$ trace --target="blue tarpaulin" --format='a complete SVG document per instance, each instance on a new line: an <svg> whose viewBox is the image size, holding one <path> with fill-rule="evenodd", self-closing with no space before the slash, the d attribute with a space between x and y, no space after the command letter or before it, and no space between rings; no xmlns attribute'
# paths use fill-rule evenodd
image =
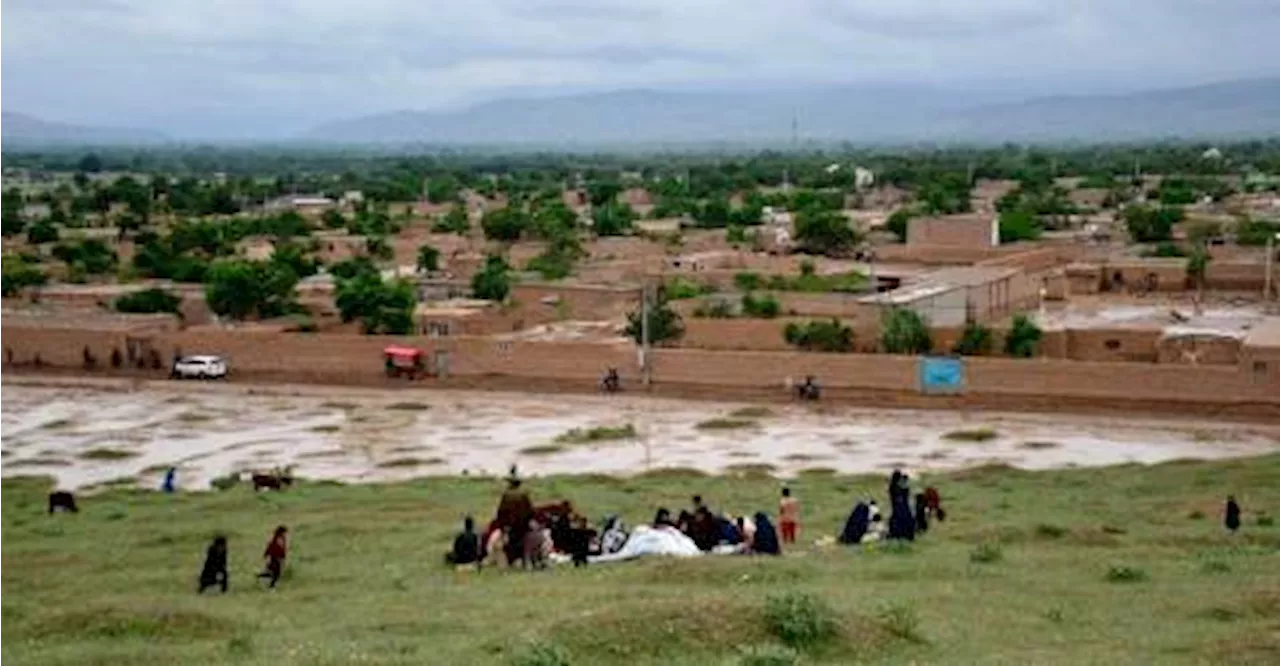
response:
<svg viewBox="0 0 1280 666"><path fill-rule="evenodd" d="M925 393L957 393L963 391L965 380L964 363L962 359L949 357L921 357L919 361L919 378L920 390Z"/></svg>

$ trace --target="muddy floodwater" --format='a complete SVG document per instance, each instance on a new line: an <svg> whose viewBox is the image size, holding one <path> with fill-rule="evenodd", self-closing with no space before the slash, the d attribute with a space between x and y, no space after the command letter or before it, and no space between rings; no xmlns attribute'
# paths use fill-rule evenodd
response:
<svg viewBox="0 0 1280 666"><path fill-rule="evenodd" d="M710 472L767 471L783 477L818 468L846 472L879 472L900 466L913 470L955 468L1000 462L1027 469L1253 455L1280 450L1280 426L1223 422L949 411L901 411L791 405L768 406L652 399L625 395L607 397L415 390L389 391L307 387L252 387L234 384L86 384L71 387L6 383L2 389L2 475L39 474L52 476L67 490L116 483L155 487L166 467L177 466L180 488L207 489L211 479L225 474L292 466L299 477L371 482L444 474L500 474L516 463L525 474L576 473L630 474L661 467L690 467Z"/></svg>

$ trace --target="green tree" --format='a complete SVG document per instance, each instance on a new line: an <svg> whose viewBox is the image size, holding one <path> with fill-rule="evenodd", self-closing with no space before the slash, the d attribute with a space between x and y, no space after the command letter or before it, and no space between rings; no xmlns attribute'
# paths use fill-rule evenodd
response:
<svg viewBox="0 0 1280 666"><path fill-rule="evenodd" d="M236 259L225 259L213 263L206 276L206 300L211 310L217 314L235 319L243 319L254 314L263 319L282 315L296 308L293 298L298 276L286 266L271 262Z"/></svg>
<svg viewBox="0 0 1280 666"><path fill-rule="evenodd" d="M344 322L360 320L364 334L408 334L414 331L414 312L417 302L416 292L412 284L402 279L384 280L376 273L361 271L353 276L338 281L335 294L335 301Z"/></svg>
<svg viewBox="0 0 1280 666"><path fill-rule="evenodd" d="M418 249L416 268L419 272L433 272L439 270L439 261L441 254L439 250L428 244L423 244Z"/></svg>
<svg viewBox="0 0 1280 666"><path fill-rule="evenodd" d="M47 279L40 267L27 261L21 256L14 254L5 254L0 264L2 271L2 283L0 287L3 296L8 297L15 295L20 289L30 286L38 286L44 284Z"/></svg>
<svg viewBox="0 0 1280 666"><path fill-rule="evenodd" d="M563 279L571 274L577 261L587 255L574 232L561 232L550 240L544 252L530 260L526 266L527 270L539 272L544 279L553 280Z"/></svg>
<svg viewBox="0 0 1280 666"><path fill-rule="evenodd" d="M394 250L385 236L377 235L379 236L370 236L365 239L365 251L368 256L378 260L388 261L394 258Z"/></svg>
<svg viewBox="0 0 1280 666"><path fill-rule="evenodd" d="M926 354L932 350L932 341L927 320L914 310L903 308L891 308L882 315L882 325L881 346L887 354Z"/></svg>
<svg viewBox="0 0 1280 666"><path fill-rule="evenodd" d="M289 241L278 241L274 244L274 248L269 262L285 267L300 278L308 277L317 273L321 262L308 254L307 249L298 243Z"/></svg>
<svg viewBox="0 0 1280 666"><path fill-rule="evenodd" d="M526 214L511 206L490 211L482 217L481 226L486 238L504 242L515 242L530 228L530 220Z"/></svg>
<svg viewBox="0 0 1280 666"><path fill-rule="evenodd" d="M968 321L960 338L956 343L953 349L953 353L966 356L982 356L990 353L994 345L993 335L990 329L975 321Z"/></svg>
<svg viewBox="0 0 1280 666"><path fill-rule="evenodd" d="M1017 209L999 213L999 239L1001 244L1027 240L1034 240L1039 238L1041 234L1041 229L1039 221L1033 213L1022 209Z"/></svg>
<svg viewBox="0 0 1280 666"><path fill-rule="evenodd" d="M460 204L455 204L443 217L435 222L432 230L438 233L452 233L460 235L466 235L470 230L470 225L467 213L464 206Z"/></svg>
<svg viewBox="0 0 1280 666"><path fill-rule="evenodd" d="M102 241L97 239L86 239L73 242L61 243L53 248L52 255L65 263L75 271L91 275L105 274L114 270L118 260L116 253Z"/></svg>
<svg viewBox="0 0 1280 666"><path fill-rule="evenodd" d="M783 335L786 342L802 350L824 352L852 352L854 348L854 334L851 328L842 324L838 319L833 318L829 321L811 321L801 324L794 322L788 323L783 330Z"/></svg>
<svg viewBox="0 0 1280 666"><path fill-rule="evenodd" d="M899 208L888 217L885 224L885 228L896 236L899 242L905 242L907 238L909 222L912 216L910 209L906 208Z"/></svg>
<svg viewBox="0 0 1280 666"><path fill-rule="evenodd" d="M593 229L598 236L618 236L627 233L631 228L636 216L633 210L628 204L620 202L609 202L593 209L592 213L593 221Z"/></svg>
<svg viewBox="0 0 1280 666"><path fill-rule="evenodd" d="M860 240L859 234L851 227L848 220L840 213L811 209L799 212L795 224L795 238L802 250L809 253L836 256L844 255L851 251Z"/></svg>
<svg viewBox="0 0 1280 666"><path fill-rule="evenodd" d="M322 222L325 228L330 229L340 229L348 226L348 222L343 213L335 208L331 208L323 213L322 218Z"/></svg>
<svg viewBox="0 0 1280 666"><path fill-rule="evenodd" d="M648 332L650 344L658 345L680 339L684 333L684 327L682 318L679 313L672 309L664 293L660 289L657 300L648 310ZM643 344L644 328L644 321L643 308L628 314L628 324L625 332L639 344Z"/></svg>
<svg viewBox="0 0 1280 666"><path fill-rule="evenodd" d="M489 255L480 271L475 274L472 279L472 290L475 298L497 301L505 300L511 289L510 267L501 255Z"/></svg>
<svg viewBox="0 0 1280 666"><path fill-rule="evenodd" d="M1186 274L1189 281L1194 285L1198 292L1202 293L1204 288L1208 264L1213 259L1204 245L1195 245L1187 259L1186 268Z"/></svg>
<svg viewBox="0 0 1280 666"><path fill-rule="evenodd" d="M1181 221L1184 215L1183 210L1177 207L1164 207L1154 208L1143 205L1130 205L1123 210L1123 217L1127 229L1133 241L1141 243L1147 243L1171 240L1172 226Z"/></svg>
<svg viewBox="0 0 1280 666"><path fill-rule="evenodd" d="M427 187L427 199L432 203L439 204L452 201L458 198L461 189L460 184L454 176L448 174L441 176L433 177L428 180Z"/></svg>
<svg viewBox="0 0 1280 666"><path fill-rule="evenodd" d="M1011 327L1005 338L1005 353L1014 357L1029 358L1036 355L1042 335L1041 329L1023 313L1014 316Z"/></svg>
<svg viewBox="0 0 1280 666"><path fill-rule="evenodd" d="M705 202L697 207L693 214L694 219L698 226L704 228L725 228L730 222L730 206L727 198L717 197Z"/></svg>
<svg viewBox="0 0 1280 666"><path fill-rule="evenodd" d="M39 244L53 242L59 240L59 231L51 219L43 219L35 222L26 229L28 242L32 244Z"/></svg>
<svg viewBox="0 0 1280 666"><path fill-rule="evenodd" d="M156 313L179 313L182 298L157 287L129 293L116 299L113 306L118 312L147 314Z"/></svg>
<svg viewBox="0 0 1280 666"><path fill-rule="evenodd" d="M621 186L617 181L609 180L601 180L587 183L587 190L589 201L593 207L600 207L616 203L617 197L622 190Z"/></svg>
<svg viewBox="0 0 1280 666"><path fill-rule="evenodd" d="M23 217L23 210L25 203L21 192L15 188L11 188L0 194L0 233L7 238L15 236L22 233L26 227L26 223Z"/></svg>
<svg viewBox="0 0 1280 666"><path fill-rule="evenodd" d="M103 160L95 153L88 153L79 160L77 167L77 171L88 173L97 173L103 170Z"/></svg>

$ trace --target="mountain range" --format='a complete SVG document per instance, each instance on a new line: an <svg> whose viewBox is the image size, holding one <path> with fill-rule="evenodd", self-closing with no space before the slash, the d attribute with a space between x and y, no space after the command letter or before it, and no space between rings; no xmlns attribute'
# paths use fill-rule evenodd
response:
<svg viewBox="0 0 1280 666"><path fill-rule="evenodd" d="M5 111L0 116L0 140L6 143L24 145L91 145L146 144L167 141L166 135L151 130L80 125L47 121L24 113Z"/></svg>
<svg viewBox="0 0 1280 666"><path fill-rule="evenodd" d="M346 143L571 143L702 142L773 143L790 141L794 120L796 136L803 141L902 142L1104 141L1182 137L1231 137L1280 135L1280 78L1111 95L1090 95L1011 99L986 93L904 86L869 86L761 92L685 92L631 91L529 100L513 99L494 101L451 113L407 111L366 116L324 124L304 134L307 140Z"/></svg>
<svg viewBox="0 0 1280 666"><path fill-rule="evenodd" d="M566 146L724 143L786 146L794 137L805 142L902 143L1111 141L1174 138L1234 138L1280 136L1280 81L1280 77L1118 94L1020 98L1014 95L955 88L946 89L907 85L871 85L759 91L678 91L636 90L539 98L500 99L453 111L398 111L338 120L275 139L291 143L352 144L509 145ZM148 144L167 140L160 132L48 122L25 114L3 112L3 141L20 144Z"/></svg>

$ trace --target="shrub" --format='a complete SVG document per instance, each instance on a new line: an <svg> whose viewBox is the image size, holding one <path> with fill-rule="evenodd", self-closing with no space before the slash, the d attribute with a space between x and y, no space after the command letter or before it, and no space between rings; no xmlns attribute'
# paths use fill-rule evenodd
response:
<svg viewBox="0 0 1280 666"><path fill-rule="evenodd" d="M681 300L693 298L714 292L715 288L710 285L703 284L684 277L676 277L664 284L664 293L669 300Z"/></svg>
<svg viewBox="0 0 1280 666"><path fill-rule="evenodd" d="M743 296L741 301L743 314L749 317L764 318L768 319L777 317L781 311L781 307L777 299L772 296L768 295L757 297L749 293Z"/></svg>
<svg viewBox="0 0 1280 666"><path fill-rule="evenodd" d="M1164 241L1157 244L1151 249L1143 252L1143 256L1150 257L1178 258L1187 256L1187 252L1182 247L1175 243L1170 241Z"/></svg>
<svg viewBox="0 0 1280 666"><path fill-rule="evenodd" d="M1106 575L1106 581L1116 583L1129 583L1147 581L1148 575L1146 571L1139 568L1120 565L1110 567Z"/></svg>
<svg viewBox="0 0 1280 666"><path fill-rule="evenodd" d="M1201 572L1214 574L1219 573L1229 573L1231 569L1230 565L1220 560L1210 560L1203 563L1200 568Z"/></svg>
<svg viewBox="0 0 1280 666"><path fill-rule="evenodd" d="M881 344L885 352L892 354L927 354L932 348L932 342L926 319L915 311L903 308L895 308L885 312L882 318L882 333Z"/></svg>
<svg viewBox="0 0 1280 666"><path fill-rule="evenodd" d="M727 319L734 318L736 315L733 305L728 301L720 299L715 299L709 303L701 305L695 309L693 315L698 318Z"/></svg>
<svg viewBox="0 0 1280 666"><path fill-rule="evenodd" d="M985 542L980 544L971 551L969 556L970 562L983 564L990 563L995 563L1003 560L1003 551L999 544L991 542Z"/></svg>
<svg viewBox="0 0 1280 666"><path fill-rule="evenodd" d="M1035 531L1036 535L1045 538L1056 539L1064 536L1068 533L1068 529L1057 525L1041 523L1035 527Z"/></svg>
<svg viewBox="0 0 1280 666"><path fill-rule="evenodd" d="M660 293L656 303L648 309L648 330L650 343L655 344L678 339L683 336L684 330L682 317L667 303L665 295ZM644 326L644 317L643 308L628 314L628 325L625 332L638 343L643 342Z"/></svg>
<svg viewBox="0 0 1280 666"><path fill-rule="evenodd" d="M970 321L966 325L960 338L953 349L954 353L967 356L979 356L989 354L993 346L993 336L990 329L977 322Z"/></svg>
<svg viewBox="0 0 1280 666"><path fill-rule="evenodd" d="M559 646L551 643L533 643L523 648L511 658L510 663L514 666L569 666L571 663L567 652Z"/></svg>
<svg viewBox="0 0 1280 666"><path fill-rule="evenodd" d="M831 607L822 598L806 593L792 592L779 595L771 595L766 599L765 618L771 631L788 646L799 649L811 648L819 645L835 636L837 628L836 616Z"/></svg>
<svg viewBox="0 0 1280 666"><path fill-rule="evenodd" d="M1039 221L1032 212L1024 210L1014 210L1001 213L999 217L999 240L1001 244L1027 240L1035 240L1041 236L1041 227Z"/></svg>
<svg viewBox="0 0 1280 666"><path fill-rule="evenodd" d="M957 430L948 432L943 435L944 439L955 441L982 442L989 441L998 437L999 433L993 429L984 427L984 428Z"/></svg>
<svg viewBox="0 0 1280 666"><path fill-rule="evenodd" d="M239 473L233 472L223 476L213 478L210 482L211 487L217 490L222 491L228 490L237 486L240 482L240 477Z"/></svg>
<svg viewBox="0 0 1280 666"><path fill-rule="evenodd" d="M751 272L740 272L734 275L734 283L737 288L743 291L752 291L760 289L764 286L764 279L759 273Z"/></svg>
<svg viewBox="0 0 1280 666"><path fill-rule="evenodd" d="M924 642L924 638L919 630L920 622L918 615L912 606L900 603L889 603L882 607L877 615L880 626L888 633L898 638L919 643Z"/></svg>
<svg viewBox="0 0 1280 666"><path fill-rule="evenodd" d="M741 656L737 662L738 666L791 666L799 662L799 654L793 649L788 647L770 644L753 646L741 650Z"/></svg>
<svg viewBox="0 0 1280 666"><path fill-rule="evenodd" d="M599 426L586 429L574 428L556 437L554 441L562 443L586 443L635 438L638 434L633 424L629 423L621 426Z"/></svg>
<svg viewBox="0 0 1280 666"><path fill-rule="evenodd" d="M181 302L181 298L165 290L157 288L148 289L127 294L115 300L114 306L117 311L127 313L178 313Z"/></svg>
<svg viewBox="0 0 1280 666"><path fill-rule="evenodd" d="M852 329L834 318L829 321L811 321L804 324L793 322L787 324L783 329L784 338L788 343L798 348L809 351L834 352L853 352L854 338Z"/></svg>
<svg viewBox="0 0 1280 666"><path fill-rule="evenodd" d="M511 282L509 274L510 267L502 256L496 255L489 255L482 269L473 276L472 285L474 298L498 301L504 300L510 292Z"/></svg>
<svg viewBox="0 0 1280 666"><path fill-rule="evenodd" d="M905 208L900 208L892 213L887 219L885 224L885 228L896 236L899 242L905 242L907 237L909 222L912 216L911 210Z"/></svg>
<svg viewBox="0 0 1280 666"><path fill-rule="evenodd" d="M1259 515L1256 521L1257 525L1261 527L1269 527L1274 526L1274 517L1267 515Z"/></svg>
<svg viewBox="0 0 1280 666"><path fill-rule="evenodd" d="M1030 358L1036 354L1042 334L1040 328L1025 315L1019 314L1014 317L1011 328L1006 337L1005 344L1005 352L1012 357Z"/></svg>
<svg viewBox="0 0 1280 666"><path fill-rule="evenodd" d="M38 266L28 262L20 256L10 254L3 257L2 270L2 281L0 291L7 297L15 294L24 287L42 285L48 279Z"/></svg>

